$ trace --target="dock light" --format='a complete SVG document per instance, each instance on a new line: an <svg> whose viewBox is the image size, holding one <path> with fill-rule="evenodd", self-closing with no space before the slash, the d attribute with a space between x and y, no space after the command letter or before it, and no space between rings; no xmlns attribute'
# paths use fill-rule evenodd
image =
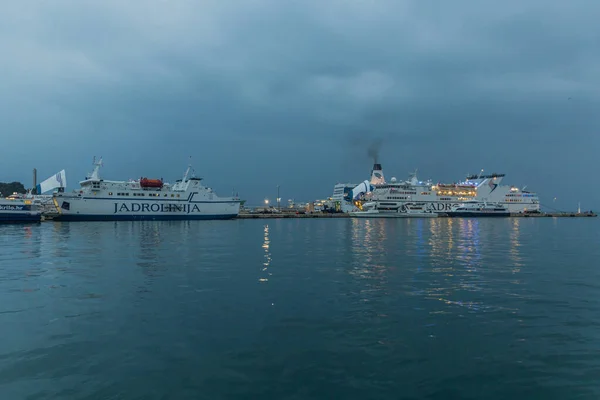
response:
<svg viewBox="0 0 600 400"><path fill-rule="evenodd" d="M269 200L267 199L264 200L266 206L267 205L269 204Z"/></svg>

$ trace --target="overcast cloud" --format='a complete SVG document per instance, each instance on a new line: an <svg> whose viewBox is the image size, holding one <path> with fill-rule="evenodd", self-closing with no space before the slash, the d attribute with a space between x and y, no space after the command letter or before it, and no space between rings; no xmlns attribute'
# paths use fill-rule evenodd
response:
<svg viewBox="0 0 600 400"><path fill-rule="evenodd" d="M336 182L366 180L372 164L367 152L371 140L381 140L380 160L388 177L403 178L417 167L422 179L453 181L480 170L507 173L506 182L540 192L541 203L562 208L599 208L600 200L598 185L600 51L600 2L547 0L507 1L293 0L63 1L6 1L0 8L0 131L2 136L0 181L20 180L31 186L31 169L35 166L41 179L65 167L71 189L89 172L93 155L104 157L103 175L110 180L148 176L175 180L184 172L190 155L197 172L219 193L229 195L234 188L252 204L275 196L278 183L284 199L306 200L329 196Z"/></svg>

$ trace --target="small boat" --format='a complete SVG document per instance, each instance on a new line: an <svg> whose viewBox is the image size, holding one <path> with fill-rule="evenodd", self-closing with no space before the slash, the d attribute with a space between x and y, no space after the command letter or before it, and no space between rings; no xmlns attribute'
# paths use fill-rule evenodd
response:
<svg viewBox="0 0 600 400"><path fill-rule="evenodd" d="M377 210L375 201L363 204L363 211L351 212L350 215L356 217L400 218L434 218L439 215L426 207L425 203L407 203L397 210Z"/></svg>
<svg viewBox="0 0 600 400"><path fill-rule="evenodd" d="M36 222L41 222L41 214L42 214L37 205L28 199L17 198L12 195L12 198L0 199L0 223L13 223Z"/></svg>
<svg viewBox="0 0 600 400"><path fill-rule="evenodd" d="M470 201L453 207L449 211L445 212L447 216L452 217L510 217L510 211L504 206L497 204L489 204L485 202Z"/></svg>

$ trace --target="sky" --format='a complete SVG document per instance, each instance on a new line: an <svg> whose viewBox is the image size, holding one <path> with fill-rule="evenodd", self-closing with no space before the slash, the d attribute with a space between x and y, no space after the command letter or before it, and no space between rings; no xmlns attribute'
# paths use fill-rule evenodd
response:
<svg viewBox="0 0 600 400"><path fill-rule="evenodd" d="M368 149L378 144L378 159L387 177L407 178L409 172L418 169L419 178L453 182L482 170L507 174L504 182L538 192L542 205L560 209L597 209L600 205L600 187L597 182L600 141L600 38L600 4L591 1L527 0L486 1L308 0L48 1L31 1L3 3L0 20L0 181L22 181L30 188L33 168L37 168L39 181L65 168L70 190L92 170L92 157L103 157L102 177L115 180L146 177L175 181L182 176L190 160L197 174L219 194L230 195L234 190L251 205L276 197L279 184L282 200L306 201L331 196L335 183L368 180L373 161Z"/></svg>

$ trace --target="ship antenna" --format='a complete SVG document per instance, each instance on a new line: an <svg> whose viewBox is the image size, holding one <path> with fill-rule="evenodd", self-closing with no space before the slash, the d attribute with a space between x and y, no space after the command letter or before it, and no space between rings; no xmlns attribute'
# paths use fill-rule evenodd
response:
<svg viewBox="0 0 600 400"><path fill-rule="evenodd" d="M192 165L191 162L191 156L189 156L189 162L188 167L184 174L183 181L186 181L187 178L190 173L191 171L192 173L192 177L196 176L195 175L193 171Z"/></svg>

